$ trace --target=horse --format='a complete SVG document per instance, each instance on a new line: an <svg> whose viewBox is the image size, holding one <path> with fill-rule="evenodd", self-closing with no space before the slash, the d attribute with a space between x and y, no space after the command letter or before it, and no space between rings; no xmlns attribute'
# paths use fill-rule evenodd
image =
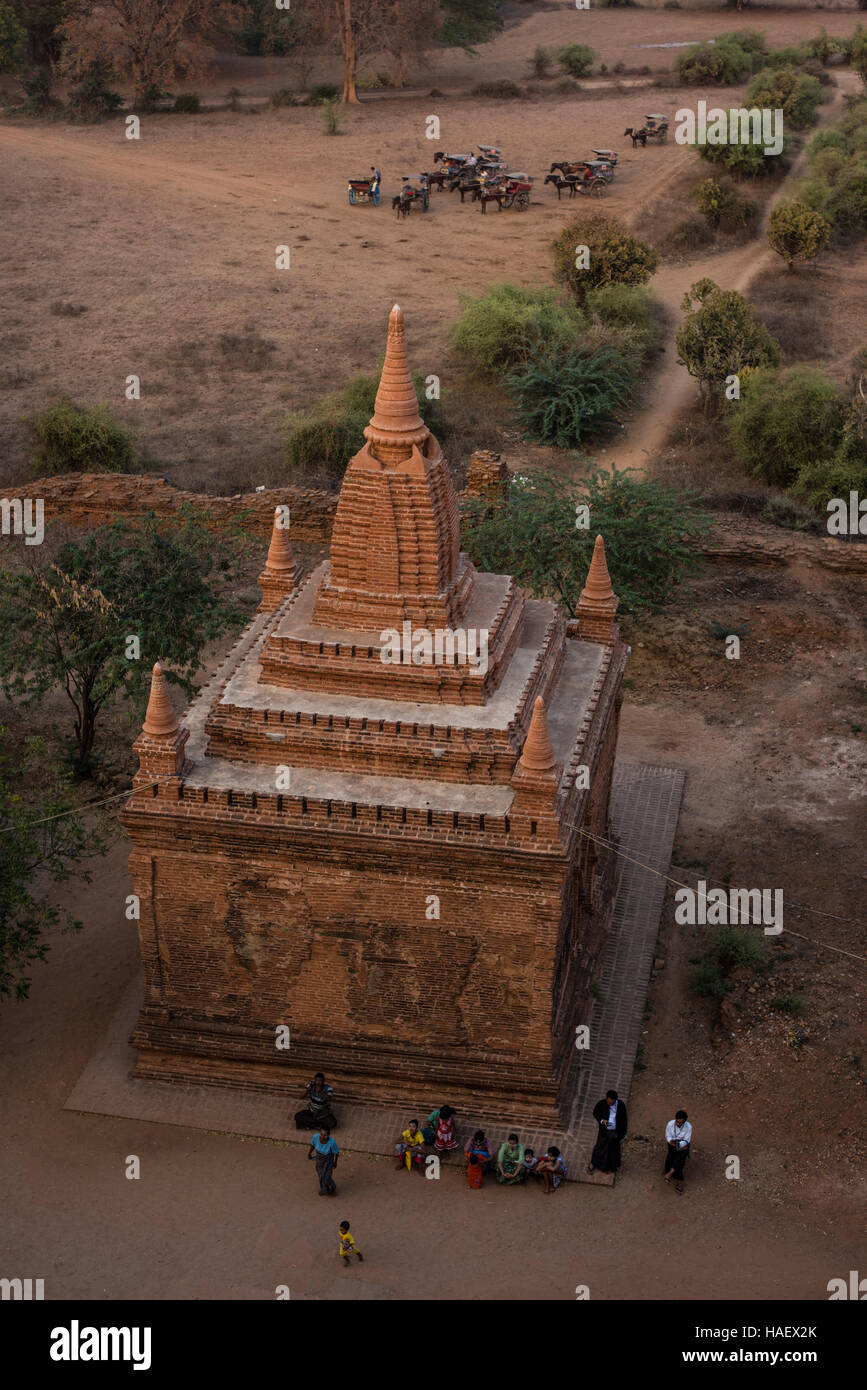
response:
<svg viewBox="0 0 867 1390"><path fill-rule="evenodd" d="M465 202L465 197L468 192L473 194L474 199L477 192L482 185L480 179L462 180L459 179L450 185L450 191L459 191L461 203Z"/></svg>
<svg viewBox="0 0 867 1390"><path fill-rule="evenodd" d="M640 143L644 148L646 145L648 132L646 127L635 129L631 127L625 130L624 136L631 136L633 149Z"/></svg>
<svg viewBox="0 0 867 1390"><path fill-rule="evenodd" d="M411 199L404 198L403 193L397 193L392 199L392 208L396 213L397 219L406 218L409 214L411 210Z"/></svg>
<svg viewBox="0 0 867 1390"><path fill-rule="evenodd" d="M574 197L576 193L576 186L578 181L575 176L561 177L554 173L549 173L544 180L545 184L552 183L556 186L558 193L558 202L561 197L561 192L563 188L569 188L569 197Z"/></svg>
<svg viewBox="0 0 867 1390"><path fill-rule="evenodd" d="M577 173L585 167L586 161L571 162L563 161L552 162L549 173L553 174L559 169L564 177L572 175Z"/></svg>
<svg viewBox="0 0 867 1390"><path fill-rule="evenodd" d="M486 204L490 201L496 201L498 208L501 212L506 196L505 190L501 187L496 185L481 185L472 191L472 202L480 201L482 215L486 214Z"/></svg>
<svg viewBox="0 0 867 1390"><path fill-rule="evenodd" d="M435 188L444 189L448 175L445 171L434 171L432 172L426 172L420 175L428 184L431 189Z"/></svg>

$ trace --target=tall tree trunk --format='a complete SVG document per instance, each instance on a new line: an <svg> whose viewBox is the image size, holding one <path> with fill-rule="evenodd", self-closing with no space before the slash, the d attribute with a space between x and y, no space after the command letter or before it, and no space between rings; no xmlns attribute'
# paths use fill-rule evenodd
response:
<svg viewBox="0 0 867 1390"><path fill-rule="evenodd" d="M356 86L357 52L352 19L352 0L343 0L342 39L344 66L344 78L342 98L343 103L360 104Z"/></svg>

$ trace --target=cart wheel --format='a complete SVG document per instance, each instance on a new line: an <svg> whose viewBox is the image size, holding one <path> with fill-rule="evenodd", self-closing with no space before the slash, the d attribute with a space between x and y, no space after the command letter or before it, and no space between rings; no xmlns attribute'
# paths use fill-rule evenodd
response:
<svg viewBox="0 0 867 1390"><path fill-rule="evenodd" d="M592 196L599 197L604 195L606 187L605 180L600 177L595 177L591 183L589 190Z"/></svg>
<svg viewBox="0 0 867 1390"><path fill-rule="evenodd" d="M429 193L425 190L422 201L422 208L424 212L427 212L429 208Z"/></svg>
<svg viewBox="0 0 867 1390"><path fill-rule="evenodd" d="M667 141L667 133L668 135L667 129L660 130L659 138L661 143Z"/></svg>
<svg viewBox="0 0 867 1390"><path fill-rule="evenodd" d="M530 201L530 195L526 192L520 192L515 199L515 206L517 210L524 211L529 207Z"/></svg>

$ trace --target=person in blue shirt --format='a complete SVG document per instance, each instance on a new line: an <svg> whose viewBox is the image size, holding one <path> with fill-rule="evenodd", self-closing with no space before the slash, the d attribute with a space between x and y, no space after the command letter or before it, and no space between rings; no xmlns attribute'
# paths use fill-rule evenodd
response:
<svg viewBox="0 0 867 1390"><path fill-rule="evenodd" d="M319 1180L319 1195L326 1196L336 1195L337 1191L332 1174L337 1165L339 1149L328 1128L321 1128L317 1134L313 1136L308 1154L308 1159L315 1159L316 1169Z"/></svg>

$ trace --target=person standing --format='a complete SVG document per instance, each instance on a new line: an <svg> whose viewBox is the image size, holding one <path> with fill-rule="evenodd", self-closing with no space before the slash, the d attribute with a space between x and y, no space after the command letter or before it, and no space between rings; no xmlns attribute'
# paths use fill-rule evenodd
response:
<svg viewBox="0 0 867 1390"><path fill-rule="evenodd" d="M349 1221L342 1221L339 1226L339 1252L344 1269L348 1267L353 1253L357 1256L359 1262L363 1262L363 1256L351 1233Z"/></svg>
<svg viewBox="0 0 867 1390"><path fill-rule="evenodd" d="M689 1154L692 1135L692 1127L684 1110L678 1110L674 1119L667 1123L665 1134L667 1148L664 1175L664 1179L668 1184L674 1177L678 1194L682 1194L684 1187L684 1166Z"/></svg>
<svg viewBox="0 0 867 1390"><path fill-rule="evenodd" d="M592 1113L599 1126L597 1139L587 1169L590 1174L597 1170L604 1173L615 1173L621 1166L621 1143L627 1132L627 1111L624 1102L619 1099L617 1091L612 1089L596 1105Z"/></svg>
<svg viewBox="0 0 867 1390"><path fill-rule="evenodd" d="M336 1196L337 1189L332 1176L337 1164L339 1153L339 1147L331 1136L328 1128L323 1127L313 1136L308 1154L308 1159L315 1159L316 1169L319 1182L319 1195L328 1196Z"/></svg>

